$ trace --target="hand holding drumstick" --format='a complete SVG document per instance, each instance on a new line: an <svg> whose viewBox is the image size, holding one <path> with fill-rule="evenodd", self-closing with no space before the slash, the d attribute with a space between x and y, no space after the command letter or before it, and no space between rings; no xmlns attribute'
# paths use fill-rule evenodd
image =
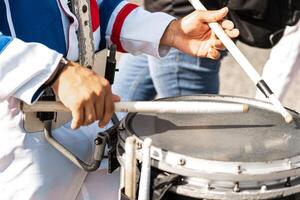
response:
<svg viewBox="0 0 300 200"><path fill-rule="evenodd" d="M228 32L224 31L217 22L209 22L209 26L211 29L217 36L222 42L228 50L240 65L249 77L255 84L260 90L269 100L275 107L277 110L284 118L287 123L292 123L293 119L292 115L286 110L277 98L276 98L271 90L262 78L256 71L255 69L245 56L242 53L235 44L228 36ZM203 5L199 0L189 0L190 2L196 10L200 10L205 11L206 9Z"/></svg>

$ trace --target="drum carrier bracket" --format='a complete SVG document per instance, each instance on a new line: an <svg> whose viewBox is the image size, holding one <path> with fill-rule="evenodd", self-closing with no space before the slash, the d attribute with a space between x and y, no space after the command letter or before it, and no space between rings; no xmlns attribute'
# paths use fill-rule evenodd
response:
<svg viewBox="0 0 300 200"><path fill-rule="evenodd" d="M119 125L119 121L115 113L113 114L112 121L114 125L106 131L98 133L94 141L94 152L93 152L89 163L83 161L62 145L52 134L52 122L56 117L56 112L38 112L37 116L44 124L44 134L45 138L50 144L78 167L86 171L94 171L98 169L103 158L107 157L109 161L108 172L111 173L120 166L119 165L116 156L117 128ZM93 67L95 58L93 41L93 34L91 26L90 5L89 0L71 0L67 3L79 22L79 30L77 35L79 43L79 63L84 66L90 69ZM106 62L105 77L111 85L114 81L114 74L116 70L116 45L112 44ZM55 96L51 88L46 88L40 100L56 101ZM107 156L104 155L106 145L108 148L108 152Z"/></svg>

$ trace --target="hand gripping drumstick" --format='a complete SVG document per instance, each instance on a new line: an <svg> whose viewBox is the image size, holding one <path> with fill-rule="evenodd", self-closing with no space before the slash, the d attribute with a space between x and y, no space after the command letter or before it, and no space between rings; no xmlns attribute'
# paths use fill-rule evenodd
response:
<svg viewBox="0 0 300 200"><path fill-rule="evenodd" d="M151 147L152 139L150 138L146 138L143 143L142 156L142 165L140 178L139 191L138 196L138 200L149 200L150 196L150 188L151 162Z"/></svg>
<svg viewBox="0 0 300 200"><path fill-rule="evenodd" d="M124 173L125 179L125 194L131 199L135 199L136 195L136 139L132 136L130 137L128 137L125 142L125 169Z"/></svg>
<svg viewBox="0 0 300 200"><path fill-rule="evenodd" d="M207 102L185 101L139 101L135 102L119 102L115 103L115 112L128 112L151 113L169 113L186 114L209 113L237 113L248 112L249 108L248 104L229 103ZM69 112L71 111L60 102L46 101L39 101L33 105L29 105L23 102L20 106L20 109L24 112Z"/></svg>
<svg viewBox="0 0 300 200"><path fill-rule="evenodd" d="M227 35L217 22L212 22L214 23L209 23L209 26L221 41L235 59L240 65L246 73L250 78L256 85L260 90L269 100L275 107L278 111L284 118L287 123L291 123L293 119L290 113L289 114L285 108L284 108L280 102L275 96L271 90L265 82L252 65L242 53L235 44ZM200 1L201 0L189 0L189 1L196 10L206 10L206 9Z"/></svg>

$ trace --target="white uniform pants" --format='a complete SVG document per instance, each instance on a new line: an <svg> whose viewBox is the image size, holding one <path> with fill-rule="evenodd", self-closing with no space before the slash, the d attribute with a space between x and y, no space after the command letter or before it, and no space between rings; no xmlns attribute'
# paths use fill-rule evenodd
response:
<svg viewBox="0 0 300 200"><path fill-rule="evenodd" d="M0 103L0 200L25 200L29 199L38 200L98 200L114 200L118 198L119 178L118 172L112 175L106 174L106 160L101 165L101 169L89 174L80 169L64 157L47 142L44 137L42 132L32 133L25 133L22 127L22 115L16 107L18 101L12 97L9 101ZM100 130L95 123L72 132L69 123L53 131L53 135L69 149L82 159L88 158L92 151L92 142L96 135Z"/></svg>

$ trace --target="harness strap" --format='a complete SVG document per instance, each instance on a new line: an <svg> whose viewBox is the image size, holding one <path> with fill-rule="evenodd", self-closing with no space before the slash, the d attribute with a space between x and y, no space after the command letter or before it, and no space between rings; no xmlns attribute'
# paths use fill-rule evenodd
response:
<svg viewBox="0 0 300 200"><path fill-rule="evenodd" d="M153 184L153 193L152 200L161 200L169 190L172 186L177 185L181 182L182 178L180 175L174 174L170 174L170 175L159 177L159 176L154 179Z"/></svg>

